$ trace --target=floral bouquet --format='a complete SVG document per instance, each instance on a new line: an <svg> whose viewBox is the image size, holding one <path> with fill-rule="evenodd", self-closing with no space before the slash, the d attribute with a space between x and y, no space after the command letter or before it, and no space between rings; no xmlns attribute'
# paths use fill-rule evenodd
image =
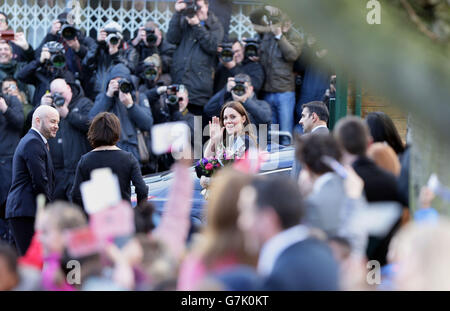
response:
<svg viewBox="0 0 450 311"><path fill-rule="evenodd" d="M195 170L198 178L202 178L200 176L211 177L214 172L222 167L222 165L220 164L218 159L214 158L208 159L209 158L204 158L196 162Z"/></svg>

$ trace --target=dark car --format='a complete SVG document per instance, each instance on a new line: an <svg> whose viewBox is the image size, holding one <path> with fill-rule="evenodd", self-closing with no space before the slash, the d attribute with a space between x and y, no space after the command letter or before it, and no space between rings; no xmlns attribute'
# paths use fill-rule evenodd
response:
<svg viewBox="0 0 450 311"><path fill-rule="evenodd" d="M144 176L144 179L149 188L148 199L155 207L156 211L156 221L161 214L168 197L168 195L173 179L173 174L170 170L165 172ZM264 175L272 174L279 175L285 175L289 177L291 172L295 149L292 147L277 146L277 148L272 147L265 162L261 166L259 174ZM193 166L191 169L191 175L194 180L194 192L192 200L193 206L192 204L191 216L193 224L200 224L204 222L204 206L206 202L202 194L201 195L202 188L200 184L200 180L197 176ZM136 197L134 193L134 187L132 187L132 201L134 205L136 202Z"/></svg>

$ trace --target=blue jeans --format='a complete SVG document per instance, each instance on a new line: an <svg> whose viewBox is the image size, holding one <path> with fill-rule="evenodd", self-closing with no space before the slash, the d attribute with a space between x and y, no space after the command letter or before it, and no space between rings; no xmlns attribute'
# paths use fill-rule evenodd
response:
<svg viewBox="0 0 450 311"><path fill-rule="evenodd" d="M280 131L286 131L292 133L294 124L294 110L296 102L295 101L295 92L285 92L283 93L266 93L264 100L270 104L272 111L272 124L279 124ZM281 137L280 143L284 145L288 145L290 140L286 137Z"/></svg>

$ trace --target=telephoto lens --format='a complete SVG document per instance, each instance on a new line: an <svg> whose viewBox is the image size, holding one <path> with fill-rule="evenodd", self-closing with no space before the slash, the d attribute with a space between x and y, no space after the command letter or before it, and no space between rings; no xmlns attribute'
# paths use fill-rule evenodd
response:
<svg viewBox="0 0 450 311"><path fill-rule="evenodd" d="M154 81L156 78L158 74L158 73L157 69L153 66L150 66L146 68L145 67L144 74L145 79L152 81Z"/></svg>
<svg viewBox="0 0 450 311"><path fill-rule="evenodd" d="M238 96L242 96L246 93L247 89L246 91L245 81L239 80L240 79L235 79L235 81L236 85L232 88L231 92Z"/></svg>
<svg viewBox="0 0 450 311"><path fill-rule="evenodd" d="M193 18L196 14L199 9L199 8L197 5L195 0L184 0L184 3L186 3L186 7L183 11L182 14L190 18Z"/></svg>
<svg viewBox="0 0 450 311"><path fill-rule="evenodd" d="M178 92L180 88L179 85L171 85L167 87L166 95L167 93L167 101L166 101L168 105L174 105L178 104L179 98L178 100L177 92Z"/></svg>
<svg viewBox="0 0 450 311"><path fill-rule="evenodd" d="M147 28L145 29L146 33L146 39L148 44L150 45L154 45L156 43L157 39L157 37L155 33L155 30L151 28Z"/></svg>
<svg viewBox="0 0 450 311"><path fill-rule="evenodd" d="M258 56L259 44L259 40L257 39L247 39L243 41L247 44L245 46L245 50L244 54L246 58L252 57L256 57Z"/></svg>
<svg viewBox="0 0 450 311"><path fill-rule="evenodd" d="M232 44L230 43L223 43L219 46L222 47L222 50L220 54L220 58L221 58L223 62L227 63L232 61L233 59L234 53L232 49Z"/></svg>
<svg viewBox="0 0 450 311"><path fill-rule="evenodd" d="M132 89L132 86L130 82L126 79L122 79L120 80L119 81L119 90L123 93L131 93Z"/></svg>
<svg viewBox="0 0 450 311"><path fill-rule="evenodd" d="M65 58L64 54L60 53L52 55L50 61L53 67L58 68L63 68L65 65Z"/></svg>

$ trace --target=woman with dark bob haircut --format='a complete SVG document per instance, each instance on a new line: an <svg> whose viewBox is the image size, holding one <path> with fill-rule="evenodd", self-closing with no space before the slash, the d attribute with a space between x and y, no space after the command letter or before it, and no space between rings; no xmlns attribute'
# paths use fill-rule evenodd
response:
<svg viewBox="0 0 450 311"><path fill-rule="evenodd" d="M131 188L130 181L134 185L137 196L138 203L147 199L148 195L148 188L143 179L138 161L135 158L132 153L127 152L120 149L116 145L119 140L121 131L120 120L112 113L104 112L97 115L92 122L88 132L88 140L94 149L90 152L82 156L78 164L74 182L71 193L71 201L83 207L80 189L81 182L90 180L90 176L92 171L99 168L110 168L114 174L118 177L122 198L127 201L131 202Z"/></svg>
<svg viewBox="0 0 450 311"><path fill-rule="evenodd" d="M383 112L377 111L379 112L372 112L367 115L365 120L370 130L370 133L373 139L373 142L386 142L395 151L397 155L401 155L405 151L405 147L395 126L393 122L390 117Z"/></svg>

